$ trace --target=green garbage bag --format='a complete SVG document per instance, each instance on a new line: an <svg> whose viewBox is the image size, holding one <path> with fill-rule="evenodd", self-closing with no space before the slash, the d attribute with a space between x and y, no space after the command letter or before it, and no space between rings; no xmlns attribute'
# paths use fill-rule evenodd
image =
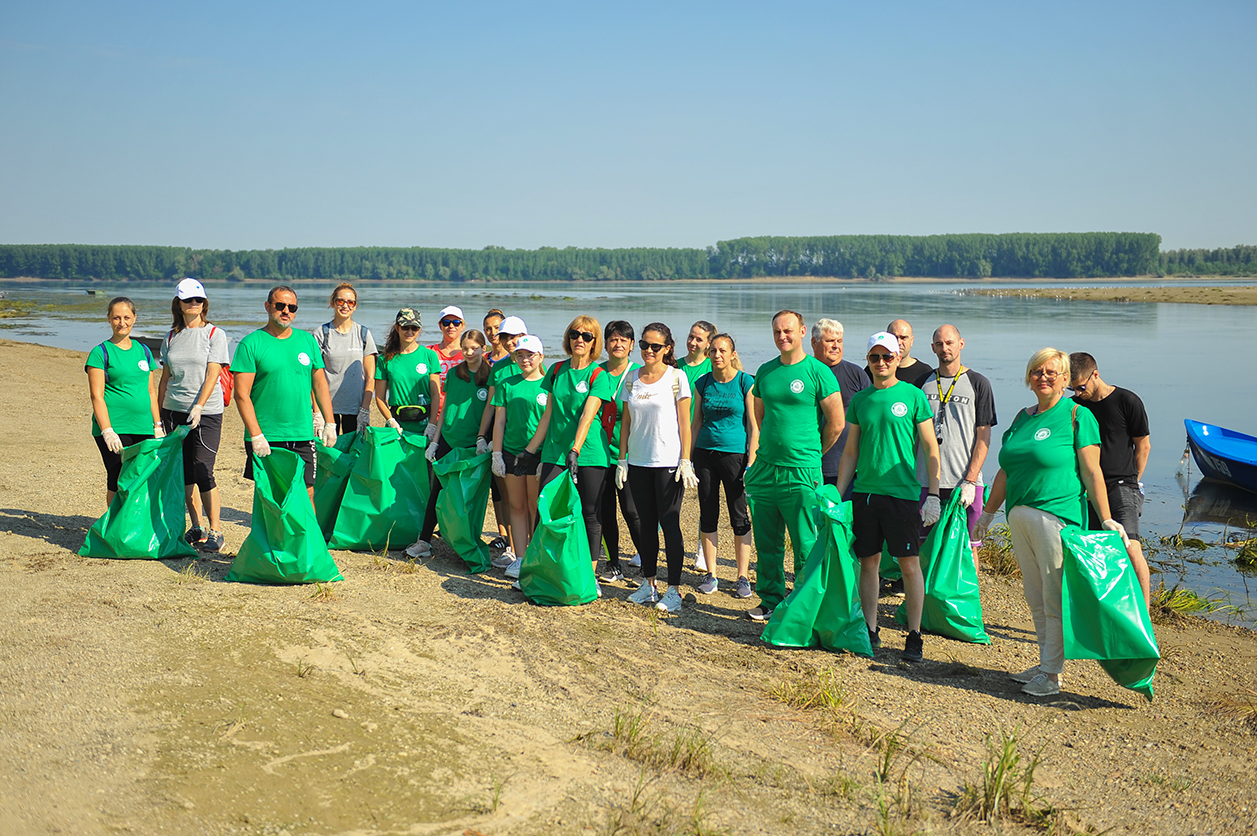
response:
<svg viewBox="0 0 1257 836"><path fill-rule="evenodd" d="M352 470L363 447L363 438L356 433L339 434L334 447L327 447L316 439L316 473L314 491L314 505L320 529L327 540L331 539L338 511Z"/></svg>
<svg viewBox="0 0 1257 836"><path fill-rule="evenodd" d="M852 551L853 536L851 530L852 504L843 501L835 486L825 485L816 491L818 530L817 541L808 557L801 576L790 595L776 607L760 638L768 644L780 647L806 648L819 646L832 651L848 651L871 658L873 654L859 596L859 563Z"/></svg>
<svg viewBox="0 0 1257 836"><path fill-rule="evenodd" d="M589 603L597 599L597 590L579 494L569 472L542 487L538 500L539 523L521 563L519 582L524 595L533 603L544 606L573 606Z"/></svg>
<svg viewBox="0 0 1257 836"><path fill-rule="evenodd" d="M255 482L251 531L234 559L226 577L228 581L269 584L298 584L343 580L323 537L303 479L304 463L297 453L281 448L272 448L271 455L264 457L253 456L253 471Z"/></svg>
<svg viewBox="0 0 1257 836"><path fill-rule="evenodd" d="M991 640L985 631L976 571L974 567L967 524L967 509L959 503L961 491L955 489L943 510L939 521L929 532L921 549L920 560L924 578L925 592L922 616L922 630L972 643L989 644ZM907 624L906 605L900 604L895 615L897 621Z"/></svg>
<svg viewBox="0 0 1257 836"><path fill-rule="evenodd" d="M422 524L430 491L429 465L424 455L427 440L423 434L404 432L400 437L393 427L367 428L363 435L345 487L328 546L336 549L379 550L385 548L404 548L417 539Z"/></svg>
<svg viewBox="0 0 1257 836"><path fill-rule="evenodd" d="M898 580L902 578L902 574L897 559L889 554L889 552L884 543L883 545L879 567L879 577L883 580Z"/></svg>
<svg viewBox="0 0 1257 836"><path fill-rule="evenodd" d="M164 438L145 440L123 448L117 491L104 515L92 525L78 554L85 557L137 559L164 559L196 556L196 552L183 538L185 518L185 496L182 443L190 428L181 425Z"/></svg>
<svg viewBox="0 0 1257 836"><path fill-rule="evenodd" d="M1152 679L1160 656L1139 583L1119 534L1112 532L1085 532L1074 525L1062 530L1063 557L1062 612L1065 657L1069 659L1095 659L1118 685L1143 694L1150 702L1153 697Z"/></svg>
<svg viewBox="0 0 1257 836"><path fill-rule="evenodd" d="M467 564L469 572L475 573L487 571L491 568L489 547L481 537L490 488L491 453L476 454L473 449L454 448L431 466L443 486L436 504L436 514L440 535ZM426 509L426 505L420 512L420 518Z"/></svg>

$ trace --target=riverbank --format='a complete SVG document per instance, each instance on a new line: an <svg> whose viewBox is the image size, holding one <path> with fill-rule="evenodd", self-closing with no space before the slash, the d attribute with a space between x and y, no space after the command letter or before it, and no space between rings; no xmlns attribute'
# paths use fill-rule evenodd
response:
<svg viewBox="0 0 1257 836"><path fill-rule="evenodd" d="M242 477L241 425L234 409L227 412L217 474L223 495L226 552L194 561L99 561L76 556L86 529L104 509L103 469L91 440L82 353L0 340L0 376L9 431L0 436L0 668L5 675L0 701L0 833L459 834L993 832L991 827L953 811L965 785L979 783L989 735L1016 733L1023 758L1042 752L1030 789L1072 829L1124 833L1235 833L1251 831L1257 778L1256 730L1218 706L1242 706L1257 674L1253 631L1192 618L1156 628L1163 656L1153 704L1114 685L1094 662L1068 662L1063 694L1043 703L1023 696L1005 675L1038 661L1019 579L980 575L989 647L926 636L926 663L909 667L898 660L904 634L892 617L900 597L880 600L884 647L873 660L822 652L769 650L741 612L749 605L721 591L666 617L627 602L628 587L607 585L604 599L582 608L546 609L527 605L499 573L472 577L442 544L426 563L390 554L333 553L347 580L323 588L232 585L222 579L250 524L251 490ZM731 541L722 522L721 581L731 581ZM687 539L698 528L692 495L684 506ZM1039 832L1013 822L1000 832Z"/></svg>
<svg viewBox="0 0 1257 836"><path fill-rule="evenodd" d="M1257 285L1239 286L1143 287L1133 285L1110 287L1041 287L1013 288L971 288L961 292L971 295L1050 299L1077 301L1137 302L1242 306L1257 305Z"/></svg>

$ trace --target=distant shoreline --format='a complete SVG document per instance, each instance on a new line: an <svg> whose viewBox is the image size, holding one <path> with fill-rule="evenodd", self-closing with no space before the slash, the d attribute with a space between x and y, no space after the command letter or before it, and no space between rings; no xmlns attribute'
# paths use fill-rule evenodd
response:
<svg viewBox="0 0 1257 836"><path fill-rule="evenodd" d="M961 292L970 295L1023 298L1056 299L1071 301L1094 301L1246 306L1257 305L1257 285L1247 285L1220 287L1195 285L1186 287L1152 287L1142 286L1120 287L1084 287L971 288Z"/></svg>

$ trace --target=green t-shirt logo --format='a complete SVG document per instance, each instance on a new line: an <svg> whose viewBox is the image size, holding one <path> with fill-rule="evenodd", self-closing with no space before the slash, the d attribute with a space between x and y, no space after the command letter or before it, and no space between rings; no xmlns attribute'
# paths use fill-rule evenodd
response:
<svg viewBox="0 0 1257 836"><path fill-rule="evenodd" d="M548 402L548 394L544 391L538 393L536 397L536 402L540 405L544 407Z"/></svg>
<svg viewBox="0 0 1257 836"><path fill-rule="evenodd" d="M583 394L588 392L588 384L583 380L576 383L574 387L576 391Z"/></svg>
<svg viewBox="0 0 1257 836"><path fill-rule="evenodd" d="M1034 437L1036 441L1042 441L1048 438L1051 434L1051 430L1048 428L1041 428L1035 433Z"/></svg>
<svg viewBox="0 0 1257 836"><path fill-rule="evenodd" d="M308 354L304 352L300 352L297 356L298 361L301 365L306 366L310 366L310 358Z"/></svg>
<svg viewBox="0 0 1257 836"><path fill-rule="evenodd" d="M802 392L804 388L804 384L802 380L798 379L794 379L790 384L790 388L793 393L798 394Z"/></svg>
<svg viewBox="0 0 1257 836"><path fill-rule="evenodd" d="M908 412L908 408L906 404L902 402L897 402L892 405L891 410L892 414L897 417L904 417Z"/></svg>
<svg viewBox="0 0 1257 836"><path fill-rule="evenodd" d="M481 401L485 401L487 398L487 389L483 388L477 389L476 397Z"/></svg>
<svg viewBox="0 0 1257 836"><path fill-rule="evenodd" d="M427 373L428 368L426 363L421 362L416 365L415 369L416 373L422 375Z"/></svg>
<svg viewBox="0 0 1257 836"><path fill-rule="evenodd" d="M147 360L140 360L138 363L138 367L141 371L145 372L149 372L150 368L149 364Z"/></svg>

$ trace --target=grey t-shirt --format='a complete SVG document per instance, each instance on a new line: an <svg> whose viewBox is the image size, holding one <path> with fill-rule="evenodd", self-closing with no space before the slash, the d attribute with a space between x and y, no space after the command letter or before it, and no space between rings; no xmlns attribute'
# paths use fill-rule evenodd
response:
<svg viewBox="0 0 1257 836"><path fill-rule="evenodd" d="M934 373L923 374L918 380L918 384L925 394L935 418L935 429L941 428L940 457L941 461L940 488L954 489L964 478L971 456L978 426L995 426L997 422L992 388L987 378L967 368L957 377L944 377L937 379ZM929 486L925 472L925 455L918 455L918 476L922 486ZM940 417L940 403L943 396L948 397L945 409Z"/></svg>
<svg viewBox="0 0 1257 836"><path fill-rule="evenodd" d="M340 333L329 322L313 332L321 351L325 366L325 373L331 395L333 414L356 414L361 406L365 385L363 357L379 353L370 331L364 326L356 323L347 334Z"/></svg>
<svg viewBox="0 0 1257 836"><path fill-rule="evenodd" d="M197 328L186 328L177 333L169 332L161 345L160 359L170 374L162 407L170 411L188 412L197 401L206 377L207 363L212 362L225 366L229 364L229 342L226 333L215 325L205 325ZM223 414L224 406L221 386L217 381L203 409L205 415Z"/></svg>

